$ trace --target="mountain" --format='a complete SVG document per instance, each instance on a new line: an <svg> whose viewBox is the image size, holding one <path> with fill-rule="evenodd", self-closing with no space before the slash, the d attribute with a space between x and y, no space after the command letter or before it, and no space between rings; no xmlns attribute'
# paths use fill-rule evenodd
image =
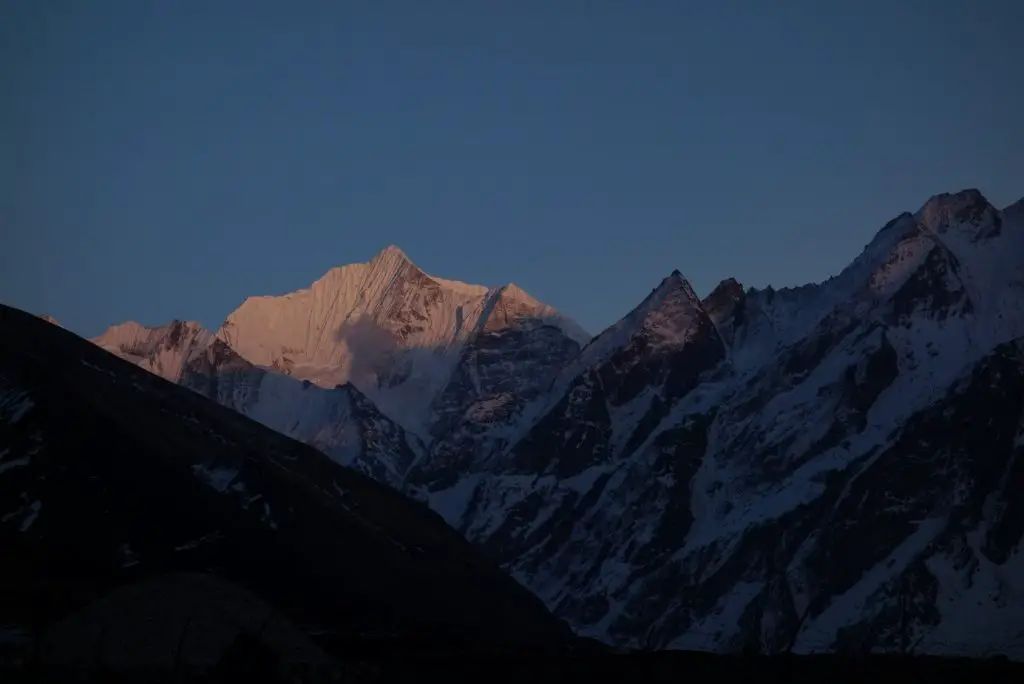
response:
<svg viewBox="0 0 1024 684"><path fill-rule="evenodd" d="M186 368L176 381L307 442L426 503L582 633L613 643L734 652L906 650L974 655L1000 652L1024 659L1022 520L1011 494L1021 482L1024 312L1024 200L999 211L976 189L931 197L917 212L900 214L883 227L848 267L824 282L784 289L746 287L729 277L701 299L678 270L668 275L632 312L594 338L514 285L490 289L428 277L393 246L369 262L334 269L306 291L245 301L199 355L180 345Z"/></svg>
<svg viewBox="0 0 1024 684"><path fill-rule="evenodd" d="M508 308L527 310L531 318L559 329L564 336L581 344L589 336L555 310L537 302L515 285L492 289L429 276L413 264L401 250L391 245L368 263L348 265L333 269L307 289L277 297L250 297L228 317L216 335L249 362L328 388L349 381L373 400L382 411L411 432L426 436L432 421L432 405L450 379L468 341L493 329L498 320L491 314Z"/></svg>
<svg viewBox="0 0 1024 684"><path fill-rule="evenodd" d="M386 417L357 389L348 383L329 389L259 367L242 358L222 341L197 323L174 321L167 325L151 328L131 322L115 326L91 341L98 346L163 378L186 387L286 435L315 447L340 464L353 468L393 487L400 487L408 468L423 448L419 442Z"/></svg>
<svg viewBox="0 0 1024 684"><path fill-rule="evenodd" d="M180 382L189 362L201 355L214 339L211 333L196 322L176 320L165 326L150 328L131 321L113 326L92 341L98 346L155 374L172 382Z"/></svg>
<svg viewBox="0 0 1024 684"><path fill-rule="evenodd" d="M484 559L429 509L291 439L107 353L68 332L23 312L0 306L0 544L4 550L0 602L0 624L36 630L43 658L63 662L100 658L112 662L170 666L177 657L207 666L242 629L263 635L281 656L315 664L327 656L314 642L360 641L369 631L396 639L484 645L535 644L557 648L574 640L570 631L534 597ZM152 623L155 615L165 615L171 623ZM136 651L141 638L153 653Z"/></svg>
<svg viewBox="0 0 1024 684"><path fill-rule="evenodd" d="M177 321L154 329L130 322L114 326L92 341L102 348L171 381L179 383L324 452L343 465L350 466L395 487L402 487L412 464L421 460L448 473L454 460L494 448L518 422L530 401L547 388L547 379L574 356L588 336L576 324L513 284L493 289L427 276L393 245L368 262L335 268L306 290L277 297L251 297L227 319L215 336L196 323Z"/></svg>
<svg viewBox="0 0 1024 684"><path fill-rule="evenodd" d="M979 655L997 651L1024 658L1024 555L1020 551L1024 518L1012 495L1024 482L1024 227L1018 204L1000 213L974 190L932 197L919 211L890 221L845 271L823 283L781 290L749 288L727 279L701 302L678 272L669 276L632 313L596 337L560 372L537 414L512 445L424 495L432 506L584 633L615 643L724 651L908 650Z"/></svg>
<svg viewBox="0 0 1024 684"><path fill-rule="evenodd" d="M204 352L189 364L180 384L285 434L315 447L336 461L394 487L400 487L408 470L422 449L418 441L381 413L369 399L348 382L328 390L257 367L243 359L220 340L215 340Z"/></svg>
<svg viewBox="0 0 1024 684"><path fill-rule="evenodd" d="M467 340L447 382L432 404L433 420L429 427L429 450L410 473L406 488L419 494L442 487L475 468L486 467L488 455L498 455L515 439L522 424L548 395L551 379L580 352L579 336L572 337L548 318L537 315L542 306L514 285L498 291L474 332Z"/></svg>

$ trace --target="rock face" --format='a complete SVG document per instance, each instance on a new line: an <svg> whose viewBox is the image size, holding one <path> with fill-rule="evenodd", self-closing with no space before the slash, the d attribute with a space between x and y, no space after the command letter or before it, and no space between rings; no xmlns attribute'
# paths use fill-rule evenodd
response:
<svg viewBox="0 0 1024 684"><path fill-rule="evenodd" d="M629 315L593 339L513 285L490 290L426 276L393 247L369 263L335 269L305 292L248 300L218 332L228 381L211 383L217 364L192 355L180 381L425 501L583 633L619 644L739 651L900 650L977 655L999 652L1024 658L1024 563L1020 550L1024 520L1011 495L1024 470L1024 360L1024 200L999 212L976 190L934 196L918 212L901 214L884 226L847 268L825 282L780 290L748 288L728 278L701 301L678 271L669 275ZM316 393L342 392L362 408L331 415ZM359 455L334 428L354 420L364 438ZM255 401L251 375L270 378ZM275 411L251 408L274 395Z"/></svg>
<svg viewBox="0 0 1024 684"><path fill-rule="evenodd" d="M128 594L171 610L149 579L195 603L211 592L223 598L222 621L240 620L239 629L253 622L261 604L240 590L258 597L288 619L270 626L280 632L280 647L309 651L293 633L325 633L352 640L370 632L408 640L435 638L460 643L535 643L558 646L572 639L569 629L547 612L542 603L484 558L429 509L295 441L181 387L177 387L29 314L0 306L0 545L5 551L0 570L0 624L37 627L79 610L86 611L50 631L57 659L74 658L76 635L87 634L113 612L131 613ZM198 614L191 637L209 640L187 645L202 652L228 640L231 625L213 624ZM227 586L155 579L197 572L217 575ZM137 588L110 595L114 588L130 585ZM114 642L104 645L128 657ZM94 610L85 608L105 596Z"/></svg>

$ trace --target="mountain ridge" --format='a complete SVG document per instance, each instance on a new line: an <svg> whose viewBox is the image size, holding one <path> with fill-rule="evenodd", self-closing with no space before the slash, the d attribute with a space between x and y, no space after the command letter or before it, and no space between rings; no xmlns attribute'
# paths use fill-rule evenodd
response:
<svg viewBox="0 0 1024 684"><path fill-rule="evenodd" d="M1015 529L1017 512L1002 502L1015 475L975 476L1019 462L1024 422L1011 409L993 414L992 435L966 431L962 441L943 431L943 415L989 420L970 411L1016 391L1023 376L1013 360L1024 330L1024 203L997 210L977 190L969 190L932 196L915 212L904 212L883 226L844 270L822 282L787 288L745 288L733 277L722 281L701 301L679 271L673 271L634 309L583 345L530 302L479 298L473 333L447 351L446 369L422 403L413 460L389 452L385 459L409 464L397 487L424 501L585 634L622 644L648 643L712 650L898 649L908 640L933 650L972 637L956 627L968 594L1003 626L1014 618L1000 607L1024 589L1017 542L1002 541L998 555L971 541L987 529ZM934 449L976 492L965 499L952 483L919 476L917 488L900 488L880 474L907 458L935 463L906 437L930 431L948 436ZM409 270L404 253L389 250L382 263L399 266L386 286L402 293L384 328L429 328L429 307L403 305L432 298L440 289ZM871 497L864 481L901 503L876 499L866 511L853 506L851 496ZM845 538L858 550L846 569L829 560ZM886 625L909 593L914 607L900 631ZM365 395L387 415L394 413L379 385ZM885 536L870 524L871 518L888 519L895 536ZM980 630L971 649L998 637ZM1002 572L1001 589L981 596ZM970 559L967 565L948 564L959 553ZM783 538L773 549L765 541L774 534ZM401 386L402 373L388 375Z"/></svg>

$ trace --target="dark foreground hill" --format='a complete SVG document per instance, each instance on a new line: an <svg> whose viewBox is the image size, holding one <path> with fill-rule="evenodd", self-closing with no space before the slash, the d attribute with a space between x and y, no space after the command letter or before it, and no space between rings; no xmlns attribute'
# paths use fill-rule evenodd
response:
<svg viewBox="0 0 1024 684"><path fill-rule="evenodd" d="M254 635L282 662L323 668L353 645L371 639L402 643L440 643L466 650L495 647L563 648L576 640L571 631L526 590L482 557L436 514L387 487L335 463L321 453L126 362L41 319L0 306L0 591L0 644L9 659L32 660L50 666L201 670L218 662L240 633Z"/></svg>

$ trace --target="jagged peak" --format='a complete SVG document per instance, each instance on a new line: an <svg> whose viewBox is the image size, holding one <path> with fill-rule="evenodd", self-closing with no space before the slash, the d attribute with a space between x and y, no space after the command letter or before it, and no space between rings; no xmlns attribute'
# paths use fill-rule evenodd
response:
<svg viewBox="0 0 1024 684"><path fill-rule="evenodd" d="M1005 207L1002 211L1004 215L1010 218L1014 218L1020 216L1024 216L1024 197Z"/></svg>
<svg viewBox="0 0 1024 684"><path fill-rule="evenodd" d="M62 327L58 320L54 317L48 314L43 314L37 317L40 319L58 327Z"/></svg>
<svg viewBox="0 0 1024 684"><path fill-rule="evenodd" d="M426 278L443 288L465 296L483 296L489 291L489 287L436 277L426 273L415 264L402 249L392 243L373 257L370 261L355 263L334 267L313 283L312 288L323 287L330 289L347 288L372 289L371 282L387 282L400 272L416 274ZM311 289L307 288L276 296L286 297L298 295ZM273 299L275 296L261 296L246 299Z"/></svg>
<svg viewBox="0 0 1024 684"><path fill-rule="evenodd" d="M665 298L675 293L680 292L684 294L689 300L699 306L699 301L690 283L677 268L671 272L652 292L650 296L641 303L641 307L650 300L659 304L663 302Z"/></svg>
<svg viewBox="0 0 1024 684"><path fill-rule="evenodd" d="M412 262L404 251L396 245L390 243L374 257L369 263L374 264L385 262L388 263L403 263L412 264Z"/></svg>
<svg viewBox="0 0 1024 684"><path fill-rule="evenodd" d="M112 325L102 334L92 339L93 342L101 346L105 344L119 344L143 336L167 334L183 331L205 332L204 326L196 321L180 319L173 319L167 323L159 326L147 326L132 320Z"/></svg>
<svg viewBox="0 0 1024 684"><path fill-rule="evenodd" d="M529 319L558 327L570 338L582 346L591 340L591 336L571 319L565 316L552 307L537 300L516 284L511 282L503 286L490 291L476 330L484 332L505 328L518 320Z"/></svg>
<svg viewBox="0 0 1024 684"><path fill-rule="evenodd" d="M541 306L540 302L534 298L522 288L513 282L510 282L498 289L498 294L503 297L509 297L527 304L532 304L537 306Z"/></svg>
<svg viewBox="0 0 1024 684"><path fill-rule="evenodd" d="M996 210L979 190L975 188L970 188L954 193L941 193L933 196L920 208L915 217L928 229L941 232L954 223L981 223L987 214L995 214Z"/></svg>
<svg viewBox="0 0 1024 684"><path fill-rule="evenodd" d="M633 336L643 331L652 337L670 344L685 338L686 332L692 327L694 318L705 315L700 301L689 282L678 270L674 270L671 274L662 280L641 303L624 317L592 339L580 355L582 363L588 366L611 350L626 344Z"/></svg>
<svg viewBox="0 0 1024 684"><path fill-rule="evenodd" d="M956 206L961 206L967 204L989 204L988 201L980 190L976 188L966 188L959 191L938 193L930 197L922 207L922 211L927 210L931 207Z"/></svg>
<svg viewBox="0 0 1024 684"><path fill-rule="evenodd" d="M722 297L736 298L741 297L746 293L743 286L735 277L728 277L719 282L706 299L716 299Z"/></svg>

